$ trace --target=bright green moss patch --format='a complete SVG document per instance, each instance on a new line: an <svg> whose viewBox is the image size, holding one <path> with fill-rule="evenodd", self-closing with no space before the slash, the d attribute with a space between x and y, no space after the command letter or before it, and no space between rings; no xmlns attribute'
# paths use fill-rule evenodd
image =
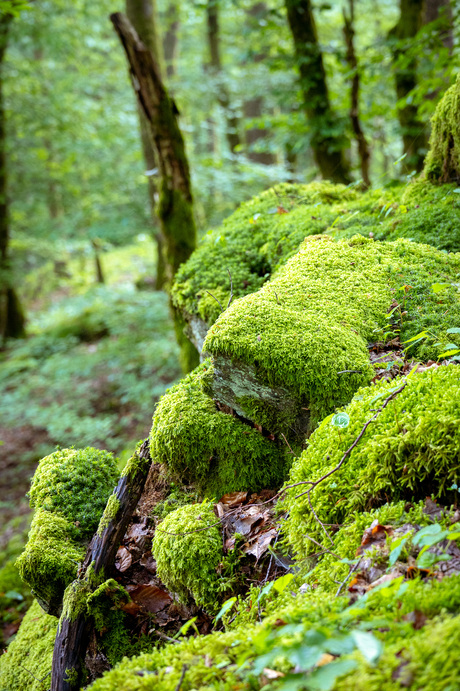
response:
<svg viewBox="0 0 460 691"><path fill-rule="evenodd" d="M75 535L78 539L91 536L97 526L107 500L118 478L116 463L111 453L89 447L84 449L66 449L60 450L42 459L34 475L30 491L30 503L33 508L38 507L63 516L76 527Z"/></svg>
<svg viewBox="0 0 460 691"><path fill-rule="evenodd" d="M51 612L56 613L59 608L66 585L75 578L79 563L84 558L85 548L73 539L72 525L63 517L40 508L34 514L28 541L24 550L17 560L16 565L22 578L31 586L33 592L43 605Z"/></svg>
<svg viewBox="0 0 460 691"><path fill-rule="evenodd" d="M117 514L120 507L120 503L115 493L109 497L104 512L100 520L97 532L100 537L107 526L108 527L109 523L115 519Z"/></svg>
<svg viewBox="0 0 460 691"><path fill-rule="evenodd" d="M188 602L192 596L197 604L212 609L218 601L218 589L219 579L216 569L223 557L222 538L218 525L218 521L209 502L199 504L184 506L170 513L157 527L152 545L152 553L157 563L157 574L168 588L179 595L182 600Z"/></svg>
<svg viewBox="0 0 460 691"><path fill-rule="evenodd" d="M286 467L285 447L281 447L264 437L256 430L228 414L218 411L212 399L203 392L203 381L210 376L211 369L209 361L205 361L202 365L185 377L162 397L154 414L150 440L151 455L155 462L165 463L173 475L180 479L183 484L195 483L205 494L218 498L227 492L245 490L254 490L279 485L285 477Z"/></svg>
<svg viewBox="0 0 460 691"><path fill-rule="evenodd" d="M314 236L306 239L298 253L260 290L233 303L209 330L203 349L215 358L229 358L237 367L240 362L254 367L263 383L287 388L310 409L313 420L318 420L337 406L349 401L357 388L371 380L372 372L368 359L367 342L379 340L388 325L388 312L393 300L397 300L401 340L406 340L423 329L430 329L440 342L446 338L446 329L460 323L460 302L456 283L460 265L460 255L448 255L429 247L400 240L393 243L378 243L358 235L348 241L334 242L326 236ZM432 340L416 344L410 353L420 357L436 357L437 351ZM245 416L263 425L265 420L254 417L254 406L251 410L241 402ZM442 284L442 295L432 289L432 284Z"/></svg>
<svg viewBox="0 0 460 691"><path fill-rule="evenodd" d="M429 370L416 374L407 380L407 385L368 428L341 468L311 492L311 501L318 516L325 523L340 524L349 519L353 513L383 504L387 501L421 499L432 494L436 497L454 500L455 496L449 489L454 482L460 485L460 367L450 365ZM331 425L331 421L326 418L310 439L308 448L293 464L288 484L317 479L335 467L370 418L385 399L402 381L397 379L390 382L381 381L370 387L361 389L346 409L350 421L348 427L340 429ZM307 496L294 498L302 491L301 487L289 490L284 506L289 512L286 527L287 538L294 548L301 556L317 550L316 546L305 538L305 533L321 541L324 535L309 506Z"/></svg>
<svg viewBox="0 0 460 691"><path fill-rule="evenodd" d="M44 607L52 614L58 613L65 588L75 577L78 566L85 552L84 540L93 533L117 478L117 469L112 454L91 448L81 450L67 449L58 451L41 460L33 478L30 493L31 506L36 509L25 549L18 559L17 564L21 576L32 588L34 593Z"/></svg>
<svg viewBox="0 0 460 691"><path fill-rule="evenodd" d="M50 688L50 675L54 643L58 621L55 617L45 614L38 603L34 602L25 616L15 638L9 646L7 652L0 656L0 691L45 691Z"/></svg>
<svg viewBox="0 0 460 691"><path fill-rule="evenodd" d="M438 182L448 182L460 180L460 75L458 75L455 83L445 94L439 103L432 119L432 131L430 139L430 148L425 161L424 173L427 179Z"/></svg>

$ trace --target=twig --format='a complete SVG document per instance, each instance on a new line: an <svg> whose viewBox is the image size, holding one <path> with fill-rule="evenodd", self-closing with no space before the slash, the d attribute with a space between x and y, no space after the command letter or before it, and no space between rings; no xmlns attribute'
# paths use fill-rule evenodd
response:
<svg viewBox="0 0 460 691"><path fill-rule="evenodd" d="M183 682L185 675L186 672L188 668L188 665L184 664L183 665L181 675L178 683L175 689L175 691L180 691L181 686Z"/></svg>
<svg viewBox="0 0 460 691"><path fill-rule="evenodd" d="M342 370L344 371L340 371L336 374L353 373L357 373L362 374L362 370Z"/></svg>
<svg viewBox="0 0 460 691"><path fill-rule="evenodd" d="M330 535L322 521L319 518L316 512L313 507L311 500L310 493L308 493L308 499L311 511L324 532L328 538L332 546L334 546L334 543Z"/></svg>
<svg viewBox="0 0 460 691"><path fill-rule="evenodd" d="M278 306L279 305L281 304L277 295L276 291L274 289L273 293L274 292L277 302Z"/></svg>
<svg viewBox="0 0 460 691"><path fill-rule="evenodd" d="M230 272L227 268L227 270L230 280L230 294L231 292L229 299L226 310L227 309L230 307L233 299L233 288L232 277Z"/></svg>
<svg viewBox="0 0 460 691"><path fill-rule="evenodd" d="M291 455L295 455L295 454L286 438L286 437L282 432L281 435L283 438L285 442L289 449L289 453L293 454Z"/></svg>
<svg viewBox="0 0 460 691"><path fill-rule="evenodd" d="M37 682L42 683L47 677L51 675L51 670L45 675L41 678L36 677L32 672L20 663L18 661L18 665L34 678Z"/></svg>
<svg viewBox="0 0 460 691"><path fill-rule="evenodd" d="M350 566L350 567L349 571L346 577L339 586L339 587L336 593L335 597L338 597L340 594L342 589L352 574L356 569L358 567L359 561L355 564Z"/></svg>
<svg viewBox="0 0 460 691"><path fill-rule="evenodd" d="M209 291L205 289L205 293L206 292L218 303L221 308L222 313L224 310L223 306L222 305L218 299Z"/></svg>

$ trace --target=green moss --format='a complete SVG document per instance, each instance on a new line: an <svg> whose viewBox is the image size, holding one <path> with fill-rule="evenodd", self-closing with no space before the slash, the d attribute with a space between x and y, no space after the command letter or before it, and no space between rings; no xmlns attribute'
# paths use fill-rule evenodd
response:
<svg viewBox="0 0 460 691"><path fill-rule="evenodd" d="M68 521L63 517L40 508L35 512L27 544L24 551L16 561L16 565L22 578L30 585L34 593L43 605L49 608L50 612L57 613L67 584L75 578L79 563L83 559L85 552L84 547L73 539L73 532Z"/></svg>
<svg viewBox="0 0 460 691"><path fill-rule="evenodd" d="M57 451L41 460L33 478L29 495L31 507L38 507L64 516L69 522L75 524L73 531L77 539L90 537L95 530L107 500L118 478L116 463L111 453L89 447L84 449L65 449Z"/></svg>
<svg viewBox="0 0 460 691"><path fill-rule="evenodd" d="M336 406L348 402L358 387L370 381L373 375L368 359L367 343L377 340L388 324L387 312L394 298L401 304L402 322L399 326L402 340L408 339L423 329L431 329L441 341L446 338L446 329L460 322L460 305L456 283L460 265L460 255L448 255L428 247L399 240L393 243L378 243L360 236L336 243L326 236L313 236L306 239L298 253L260 290L233 303L209 330L203 349L215 358L220 356L255 368L262 383L289 389L302 405L310 409L313 420L319 420ZM438 351L427 342L417 343L410 353L423 358L436 357ZM242 410L244 415L259 424L267 422L260 417L250 417L258 412L254 408ZM431 289L435 282L447 284L442 297Z"/></svg>
<svg viewBox="0 0 460 691"><path fill-rule="evenodd" d="M38 603L34 602L28 611L23 620L16 636L9 646L7 652L0 656L0 690L5 691L46 691L50 686L50 675L54 643L58 621L55 617L45 614Z"/></svg>
<svg viewBox="0 0 460 691"><path fill-rule="evenodd" d="M341 524L355 512L383 504L387 501L421 499L430 494L444 499L455 498L449 487L460 480L460 367L450 365L415 374L407 381L406 387L380 414L368 428L341 468L311 492L311 500L317 514L324 523ZM310 438L308 448L293 464L288 484L317 479L335 467L373 413L371 409L377 408L402 381L397 379L389 382L384 381L360 390L346 410L350 421L345 429L335 428L327 418ZM283 507L290 513L285 525L289 541L299 554L306 555L318 548L305 538L305 533L321 541L324 536L309 507L307 496L294 498L302 491L302 487L289 490Z"/></svg>
<svg viewBox="0 0 460 691"><path fill-rule="evenodd" d="M30 494L31 506L36 509L25 549L16 562L22 578L30 585L43 606L52 614L58 614L65 588L75 577L78 565L85 553L84 540L92 534L96 528L99 518L117 478L117 469L112 454L91 448L81 450L67 449L58 451L41 460L33 478Z"/></svg>
<svg viewBox="0 0 460 691"><path fill-rule="evenodd" d="M104 512L100 520L97 533L100 537L107 526L108 527L109 523L115 519L120 507L120 503L115 493L109 497Z"/></svg>
<svg viewBox="0 0 460 691"><path fill-rule="evenodd" d="M230 415L218 411L213 401L203 391L203 381L210 376L210 361L205 362L164 395L160 401L155 412L150 437L151 456L157 462L165 463L173 475L181 480L183 484L195 483L199 489L209 496L219 497L228 492L250 489L255 491L261 488L279 485L286 473L286 462L285 449L262 436L259 432Z"/></svg>
<svg viewBox="0 0 460 691"><path fill-rule="evenodd" d="M191 595L198 605L212 609L218 599L219 578L216 569L223 557L221 532L218 527L218 521L212 509L212 505L206 501L200 504L184 506L169 514L156 529L152 545L152 553L157 563L157 574L168 588L179 595L184 602L189 601Z"/></svg>
<svg viewBox="0 0 460 691"><path fill-rule="evenodd" d="M460 177L460 75L458 75L455 83L445 94L439 103L432 119L432 131L430 139L430 148L425 161L424 173L427 179L438 182L458 181Z"/></svg>

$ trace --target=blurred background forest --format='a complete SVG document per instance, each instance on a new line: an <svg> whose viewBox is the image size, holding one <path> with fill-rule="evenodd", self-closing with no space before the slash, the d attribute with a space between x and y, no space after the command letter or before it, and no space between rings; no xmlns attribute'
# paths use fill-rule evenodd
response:
<svg viewBox="0 0 460 691"><path fill-rule="evenodd" d="M37 460L59 446L91 445L112 450L124 461L137 440L147 435L156 400L182 374L166 292L157 290L157 223L152 208L158 196L158 169L144 161L138 109L122 48L108 14L129 9L110 0L35 0L31 3L1 0L0 11L1 106L0 111L0 299L18 299L26 319L12 334L2 322L0 361L0 514L4 529L0 551L19 528L28 508L24 494ZM145 0L144 6L154 11L156 30L155 48L165 81L177 107L190 165L194 203L193 210L199 237L214 228L243 201L280 181L309 182L327 174L347 184L382 187L409 180L420 171L429 135L429 121L439 99L459 69L460 8L447 0L340 0L324 1L266 0L158 0L157 8Z"/></svg>

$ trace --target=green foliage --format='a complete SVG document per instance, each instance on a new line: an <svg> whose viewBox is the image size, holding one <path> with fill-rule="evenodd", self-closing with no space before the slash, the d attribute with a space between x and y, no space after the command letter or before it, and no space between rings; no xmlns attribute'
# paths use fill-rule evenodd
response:
<svg viewBox="0 0 460 691"><path fill-rule="evenodd" d="M430 142L430 149L426 157L424 173L427 179L436 182L448 182L459 179L460 173L460 128L459 124L460 114L460 75L458 75L455 84L449 88L439 103L432 119L432 132Z"/></svg>
<svg viewBox="0 0 460 691"><path fill-rule="evenodd" d="M185 603L192 596L196 603L212 611L216 604L217 598L218 575L216 569L223 557L222 540L219 528L216 526L217 520L210 503L206 501L200 504L182 506L169 514L157 527L152 545L152 553L157 563L157 571L160 578L170 590L177 593Z"/></svg>
<svg viewBox="0 0 460 691"><path fill-rule="evenodd" d="M155 412L150 437L151 456L157 462L165 463L173 475L185 484L193 483L208 496L219 497L228 492L249 489L253 491L279 484L285 476L287 468L285 450L262 436L259 432L230 415L217 410L213 400L204 393L203 384L212 373L211 363L207 360L162 397Z"/></svg>
<svg viewBox="0 0 460 691"><path fill-rule="evenodd" d="M203 348L214 357L225 356L233 361L253 366L264 384L286 387L299 401L299 406L310 408L313 425L335 407L350 400L357 388L371 380L372 374L368 359L367 343L376 340L376 335L388 322L388 312L393 299L397 299L400 307L400 321L398 328L402 340L412 338L422 324L446 342L447 329L460 319L460 304L456 282L460 267L460 255L447 255L432 248L399 240L393 243L378 243L360 236L336 242L324 235L307 237L298 253L260 290L233 303L218 319L208 332ZM275 431L279 421L262 419L257 408L242 399L240 403L246 417ZM436 357L437 351L433 343L422 340L411 349L411 356L426 358ZM446 283L446 290L441 297L431 288L436 281Z"/></svg>
<svg viewBox="0 0 460 691"><path fill-rule="evenodd" d="M152 399L156 400L180 373L173 330L168 311L167 296L161 293L135 292L127 286L95 287L84 294L65 299L48 311L36 317L34 325L38 333L20 345L9 349L2 356L0 382L3 392L0 402L0 416L4 425L13 428L19 425L32 425L46 430L51 445L100 445L118 452L145 433L145 420L152 408ZM86 338L95 339L98 333L106 333L106 337L87 343Z"/></svg>
<svg viewBox="0 0 460 691"><path fill-rule="evenodd" d="M118 499L114 493L109 498L99 523L98 530L97 529L98 535L102 535L103 531L108 527L109 523L115 519L120 507L120 503Z"/></svg>
<svg viewBox="0 0 460 691"><path fill-rule="evenodd" d="M346 459L342 467L311 491L311 501L317 515L324 523L342 523L358 510L365 510L391 500L421 499L430 494L447 499L451 483L458 480L458 457L460 446L460 368L450 365L415 374L407 380L406 386L378 416ZM334 468L357 437L366 422L383 402L403 381L397 379L389 382L382 381L360 390L346 410L351 424L343 431L333 427L329 419L325 420L310 438L307 450L294 461L288 484L310 480L316 480ZM314 544L305 540L305 533L317 539L324 537L320 526L310 510L307 496L294 498L308 486L288 490L284 506L290 513L285 525L289 542L302 556L316 550Z"/></svg>
<svg viewBox="0 0 460 691"><path fill-rule="evenodd" d="M9 646L7 651L0 658L0 689L7 691L46 691L50 685L50 675L54 643L58 622L55 617L45 614L36 600L29 609L22 622L18 633Z"/></svg>

